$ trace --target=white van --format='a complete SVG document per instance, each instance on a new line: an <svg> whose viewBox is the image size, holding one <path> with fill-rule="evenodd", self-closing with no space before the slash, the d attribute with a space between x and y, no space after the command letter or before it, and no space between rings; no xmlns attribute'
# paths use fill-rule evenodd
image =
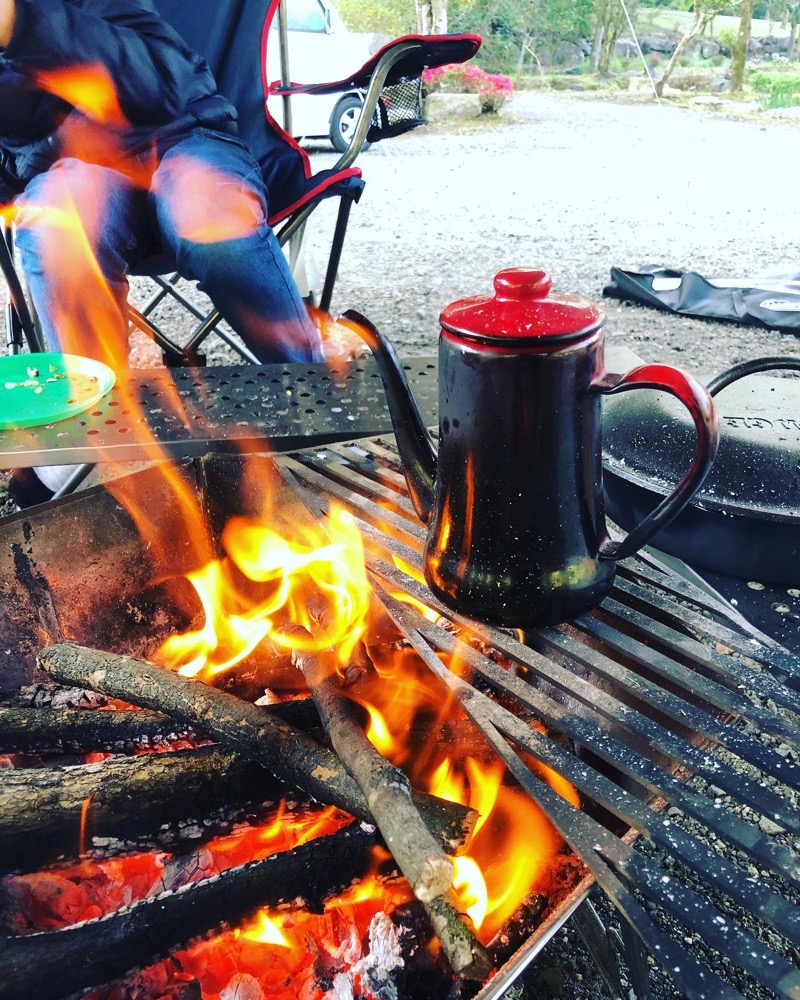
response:
<svg viewBox="0 0 800 1000"><path fill-rule="evenodd" d="M325 0L283 0L287 9L289 81L297 83L310 84L336 81L351 74L362 65L381 44L381 36L349 32L335 9ZM339 153L346 150L359 119L363 101L363 92L355 90L331 95L293 95L290 106L293 137L299 139L329 139ZM267 51L267 80L271 82L281 78L277 13L273 20ZM273 96L268 101L269 113L283 126L283 99Z"/></svg>

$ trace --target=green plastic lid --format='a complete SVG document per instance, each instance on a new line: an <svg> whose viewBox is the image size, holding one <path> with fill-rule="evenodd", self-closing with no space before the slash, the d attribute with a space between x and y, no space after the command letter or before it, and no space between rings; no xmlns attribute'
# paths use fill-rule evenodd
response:
<svg viewBox="0 0 800 1000"><path fill-rule="evenodd" d="M74 355L55 353L33 353L0 357L0 430L15 429L43 425L61 420L87 410L105 396L115 383L115 373L111 368L95 360Z"/></svg>

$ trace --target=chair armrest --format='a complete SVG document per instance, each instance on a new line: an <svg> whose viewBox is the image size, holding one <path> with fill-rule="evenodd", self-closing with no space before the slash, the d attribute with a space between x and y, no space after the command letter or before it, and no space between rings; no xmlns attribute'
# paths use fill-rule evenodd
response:
<svg viewBox="0 0 800 1000"><path fill-rule="evenodd" d="M422 117L422 73L425 68L469 60L481 46L481 38L476 35L406 35L393 40L383 46L356 72L338 81L308 85L294 84L283 86L279 80L268 87L269 95L326 94L366 89L362 114L349 148L337 162L335 170L344 169L354 162L365 141L372 142L395 136L425 123Z"/></svg>
<svg viewBox="0 0 800 1000"><path fill-rule="evenodd" d="M463 34L459 35L407 35L396 38L382 46L371 58L352 74L337 81L314 84L293 84L282 86L280 80L269 85L269 93L279 95L305 93L324 94L367 89L375 77L384 72L383 85L391 85L410 77L419 77L426 68L468 61L476 54L482 42L479 35Z"/></svg>

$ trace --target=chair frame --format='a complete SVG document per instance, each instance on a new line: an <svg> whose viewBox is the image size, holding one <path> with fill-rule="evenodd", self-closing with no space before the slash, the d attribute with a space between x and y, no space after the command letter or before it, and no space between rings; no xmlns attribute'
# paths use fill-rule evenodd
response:
<svg viewBox="0 0 800 1000"><path fill-rule="evenodd" d="M216 308L205 313L175 286L181 276L175 273L166 278L162 274L147 275L159 288L140 309L128 305L130 322L153 340L161 349L166 366L203 365L205 360L200 348L210 334L214 333L245 360L258 364L257 359L248 348L219 328L222 318ZM385 51L378 61L365 94L362 112L350 146L339 158L331 169L336 172L345 170L353 165L365 142L383 90L392 69L400 62L422 49L424 40L410 37L399 40ZM354 198L350 193L339 194L339 203L322 290L317 305L322 312L329 311ZM172 296L199 321L182 347L176 345L148 318L166 296ZM294 212L275 232L281 248L302 237L305 225L321 199L311 199ZM288 47L285 9L282 3L278 7L279 35L281 52L282 84L288 87ZM285 92L281 94L284 103L284 116L289 130L291 126L290 94Z"/></svg>

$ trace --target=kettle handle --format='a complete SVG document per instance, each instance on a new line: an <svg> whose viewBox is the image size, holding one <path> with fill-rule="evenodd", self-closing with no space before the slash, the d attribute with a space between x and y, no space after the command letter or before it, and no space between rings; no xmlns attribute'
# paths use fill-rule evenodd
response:
<svg viewBox="0 0 800 1000"><path fill-rule="evenodd" d="M651 388L666 391L682 402L690 412L697 434L697 445L692 463L676 488L649 513L622 541L616 542L606 536L600 547L600 558L617 560L630 556L641 548L659 531L666 527L690 501L703 484L712 466L719 444L719 419L709 390L691 375L673 366L658 364L644 364L623 375L605 373L594 384L603 394L612 394L638 388Z"/></svg>

